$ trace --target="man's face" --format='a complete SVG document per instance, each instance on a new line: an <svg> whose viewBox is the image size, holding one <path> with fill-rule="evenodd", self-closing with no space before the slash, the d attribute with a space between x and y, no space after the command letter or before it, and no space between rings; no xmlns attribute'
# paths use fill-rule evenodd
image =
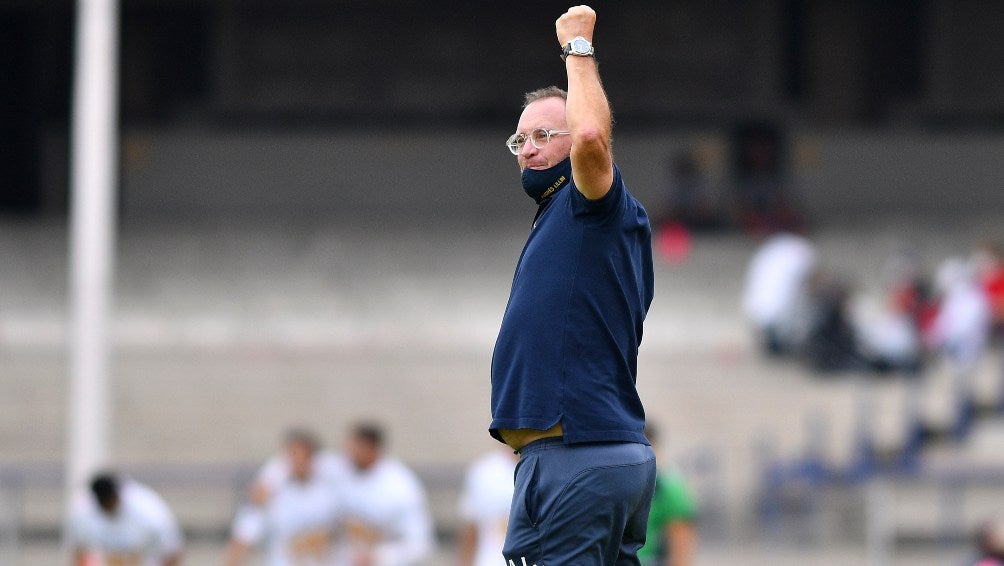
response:
<svg viewBox="0 0 1004 566"><path fill-rule="evenodd" d="M306 481L310 478L312 470L313 453L311 447L305 443L301 442L292 442L288 444L286 449L290 464L291 475L298 481Z"/></svg>
<svg viewBox="0 0 1004 566"><path fill-rule="evenodd" d="M119 507L119 497L116 495L112 495L105 498L99 499L98 502L99 507L104 514L108 516L112 516L116 515Z"/></svg>
<svg viewBox="0 0 1004 566"><path fill-rule="evenodd" d="M517 127L517 133L529 134L534 128L544 128L550 130L567 130L567 123L565 117L565 101L559 97L549 97L532 102L524 109L520 117ZM518 165L521 171L527 168L536 169L547 169L562 161L569 156L571 147L571 135L558 135L552 137L549 143L539 150L528 140L524 143L517 156Z"/></svg>
<svg viewBox="0 0 1004 566"><path fill-rule="evenodd" d="M360 470L368 470L379 458L380 452L379 448L366 440L355 436L350 436L346 444L346 451L350 459L356 468Z"/></svg>

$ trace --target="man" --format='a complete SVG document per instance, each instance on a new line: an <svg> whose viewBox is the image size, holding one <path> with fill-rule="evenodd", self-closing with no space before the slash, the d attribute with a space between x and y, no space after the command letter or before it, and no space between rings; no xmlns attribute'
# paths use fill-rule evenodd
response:
<svg viewBox="0 0 1004 566"><path fill-rule="evenodd" d="M555 86L529 93L515 133L507 142L519 165L523 188L539 205L530 235L518 262L492 361L492 435L521 454L503 555L507 564L545 565L638 564L637 550L643 545L656 472L654 455L643 433L644 411L636 389L637 354L644 320L653 295L651 229L646 211L627 190L611 155L611 113L593 56L592 39L596 13L588 6L576 6L561 16L555 24L567 74L567 93Z"/></svg>
<svg viewBox="0 0 1004 566"><path fill-rule="evenodd" d="M679 471L668 466L661 466L661 470L657 478L655 492L649 516L647 540L646 544L639 553L639 557L645 566L691 566L694 561L697 539L695 523L697 507L690 489L684 477ZM657 428L650 424L644 430L654 450L658 451L659 440Z"/></svg>
<svg viewBox="0 0 1004 566"><path fill-rule="evenodd" d="M262 468L252 489L249 503L239 511L232 528L232 538L228 548L225 563L231 566L244 564L252 548L263 541L267 544L268 564L275 566L332 564L334 559L333 537L339 517L339 490L347 472L347 466L341 458L320 448L320 443L312 433L303 429L294 429L286 434L283 454L271 460Z"/></svg>
<svg viewBox="0 0 1004 566"><path fill-rule="evenodd" d="M747 268L742 298L742 311L754 325L758 340L767 355L789 355L802 353L811 327L811 310L808 306L810 281L818 266L817 252L812 242L804 236L781 231L766 238L753 255Z"/></svg>
<svg viewBox="0 0 1004 566"><path fill-rule="evenodd" d="M961 258L949 258L940 265L936 277L936 287L941 301L926 338L929 346L941 354L952 376L954 392L958 409L950 433L957 439L962 439L969 433L977 410L974 388L974 382L979 362L983 358L991 335L992 313L990 302L980 285L973 265Z"/></svg>
<svg viewBox="0 0 1004 566"><path fill-rule="evenodd" d="M74 550L74 563L78 566L93 564L101 560L109 566L175 566L181 562L182 536L174 517L164 500L147 486L106 473L95 475L90 486L91 496L76 503L71 522L69 538Z"/></svg>
<svg viewBox="0 0 1004 566"><path fill-rule="evenodd" d="M382 428L374 424L360 423L352 428L345 448L352 465L343 490L344 541L338 562L339 566L412 566L427 558L433 548L433 527L423 487L415 475L403 464L384 453L384 434Z"/></svg>
<svg viewBox="0 0 1004 566"><path fill-rule="evenodd" d="M467 471L458 507L459 515L463 520L458 542L458 566L497 566L504 543L513 491L513 478L516 459L514 454L500 445L499 449L492 450L471 464Z"/></svg>

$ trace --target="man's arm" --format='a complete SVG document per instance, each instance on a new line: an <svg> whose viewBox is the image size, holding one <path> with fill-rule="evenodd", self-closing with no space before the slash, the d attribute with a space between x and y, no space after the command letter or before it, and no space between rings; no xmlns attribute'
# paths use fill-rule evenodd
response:
<svg viewBox="0 0 1004 566"><path fill-rule="evenodd" d="M477 543L477 527L472 523L465 523L462 527L458 537L457 548L457 554L458 566L472 566L474 563L475 552Z"/></svg>
<svg viewBox="0 0 1004 566"><path fill-rule="evenodd" d="M249 544L233 537L229 542L226 549L223 562L224 566L241 566L245 564L251 552L251 548Z"/></svg>
<svg viewBox="0 0 1004 566"><path fill-rule="evenodd" d="M571 160L575 185L586 198L593 200L601 198L609 191L613 178L611 143L612 127L611 111L601 83L594 57L570 56L565 61L568 80L566 111L566 120L572 137ZM559 45L563 47L576 37L581 36L592 42L596 14L589 6L573 6L556 21L556 32Z"/></svg>
<svg viewBox="0 0 1004 566"><path fill-rule="evenodd" d="M670 554L669 560L666 566L692 566L696 550L697 541L697 537L695 525L690 520L676 520L669 522L665 528L665 534L669 542Z"/></svg>
<svg viewBox="0 0 1004 566"><path fill-rule="evenodd" d="M247 504L239 508L231 526L231 536L225 555L224 562L225 566L241 566L247 561L254 546L261 542L265 535L266 527L266 511L264 507L251 504Z"/></svg>
<svg viewBox="0 0 1004 566"><path fill-rule="evenodd" d="M668 520L663 527L663 533L666 538L670 552L666 562L666 566L691 566L695 558L697 543L697 531L695 521L697 506L689 487L681 476L674 474L669 476L662 482L665 498L664 502L667 507L663 509L667 514Z"/></svg>

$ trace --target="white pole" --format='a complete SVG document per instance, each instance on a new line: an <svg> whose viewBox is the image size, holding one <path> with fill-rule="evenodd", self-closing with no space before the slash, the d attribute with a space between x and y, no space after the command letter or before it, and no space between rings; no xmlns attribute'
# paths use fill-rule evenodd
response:
<svg viewBox="0 0 1004 566"><path fill-rule="evenodd" d="M68 341L69 378L66 465L67 509L96 468L108 463L109 444L109 388L108 384L110 312L112 289L116 189L118 162L117 107L118 13L117 0L78 0L76 34L75 75L72 101L69 298L70 317Z"/></svg>

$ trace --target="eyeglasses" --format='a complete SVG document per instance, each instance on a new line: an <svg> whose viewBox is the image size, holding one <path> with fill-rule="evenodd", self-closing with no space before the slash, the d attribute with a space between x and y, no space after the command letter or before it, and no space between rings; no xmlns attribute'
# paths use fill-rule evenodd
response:
<svg viewBox="0 0 1004 566"><path fill-rule="evenodd" d="M516 133L512 135L507 139L506 144L508 148L513 155L518 155L528 138L535 148L541 149L550 142L552 136L570 134L570 131L550 130L543 128L534 128L529 134L521 133Z"/></svg>

